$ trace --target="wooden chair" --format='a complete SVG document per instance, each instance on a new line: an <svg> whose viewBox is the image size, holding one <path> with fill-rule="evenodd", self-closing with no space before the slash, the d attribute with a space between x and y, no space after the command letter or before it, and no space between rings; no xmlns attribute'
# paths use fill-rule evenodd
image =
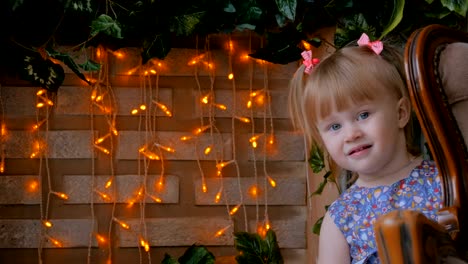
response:
<svg viewBox="0 0 468 264"><path fill-rule="evenodd" d="M468 154L467 150L468 134L468 33L451 29L440 25L430 25L414 32L410 37L405 48L405 69L407 77L407 82L413 106L429 148L431 154L436 163L443 182L444 205L440 213L439 223L434 223L420 213L412 211L395 211L378 219L375 228L378 253L382 263L411 263L415 264L440 263L468 263Z"/></svg>

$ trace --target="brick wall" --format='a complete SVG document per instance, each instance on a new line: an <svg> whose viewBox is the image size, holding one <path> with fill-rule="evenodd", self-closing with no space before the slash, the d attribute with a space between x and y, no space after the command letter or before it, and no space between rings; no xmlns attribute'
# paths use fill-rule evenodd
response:
<svg viewBox="0 0 468 264"><path fill-rule="evenodd" d="M312 263L314 258L307 255L310 230L304 145L302 135L294 131L289 123L287 105L288 83L298 64L279 65L240 60L241 53L248 51L249 38L242 34L232 39L236 46L231 58L227 49L212 50L210 54L216 70L210 70L201 64L197 67L187 65L197 54L196 49L173 49L154 75L146 76L128 75L129 69L138 72L139 58L137 49L123 49L123 60L109 52L96 59L104 63L103 74L92 76L104 82L98 91L106 94L104 102L113 110L108 114L90 100L93 89L69 71L56 96L49 94L54 103L53 107L36 109L38 87L30 87L28 83L10 77L1 79L1 97L8 134L2 142L5 152L5 172L0 177L0 263L54 263L105 263L110 258L113 263L160 263L166 252L178 258L187 247L195 243L205 245L220 259L237 254L233 246L233 231L254 231L267 217L276 232L286 263ZM172 147L176 152L168 152L155 147L162 160L148 160L137 150L148 143ZM265 100L266 107L254 101L252 109L246 107L250 92L265 89L272 100ZM110 150L110 156L93 146L95 140L111 131L113 121L119 136L109 136L101 146ZM222 111L212 104L200 105L200 94L213 94L215 103L225 105L228 110ZM36 151L34 142L40 138L48 148L32 159L30 154ZM173 114L169 118L152 100L164 103ZM216 165L224 161L231 161L218 177ZM202 125L212 125L204 132L195 137L193 131ZM145 103L148 109L132 116L131 110ZM254 135L260 135L257 148L253 149L249 140ZM151 249L147 253L140 245L140 237L149 243ZM221 43L227 41L227 36L218 36L210 41ZM266 135L274 134L275 143L271 145L266 142ZM54 226L45 229L40 220L49 220ZM32 131L31 126L44 120L39 131ZM232 216L227 212L239 204L241 209ZM243 124L237 117L249 117L253 122ZM108 239L105 243L98 242L96 233ZM68 200L59 199L56 193L66 193ZM251 195L252 186L257 186L258 196ZM235 75L234 80L227 80L231 68ZM214 147L209 155L203 153L207 146ZM266 179L275 179L276 187L269 185ZM192 140L180 141L181 136L193 136ZM126 223L131 229L123 229L118 223ZM109 179L113 180L110 188L104 187ZM225 231L221 236L215 236L220 229ZM214 199L220 191L220 201Z"/></svg>

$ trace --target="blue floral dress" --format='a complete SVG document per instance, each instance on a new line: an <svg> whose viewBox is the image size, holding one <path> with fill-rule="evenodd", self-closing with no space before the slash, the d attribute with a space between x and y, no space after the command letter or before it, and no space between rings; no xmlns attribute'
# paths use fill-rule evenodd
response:
<svg viewBox="0 0 468 264"><path fill-rule="evenodd" d="M378 217L391 211L408 209L420 211L427 217L437 222L437 212L442 206L442 191L441 183L437 168L434 162L430 161L423 161L420 165L413 169L408 177L392 184L388 186L381 186L369 188L353 185L344 192L328 209L330 215L334 222L343 234L350 248L351 263L356 264L367 263L380 263L377 254L377 246L375 240L373 225Z"/></svg>

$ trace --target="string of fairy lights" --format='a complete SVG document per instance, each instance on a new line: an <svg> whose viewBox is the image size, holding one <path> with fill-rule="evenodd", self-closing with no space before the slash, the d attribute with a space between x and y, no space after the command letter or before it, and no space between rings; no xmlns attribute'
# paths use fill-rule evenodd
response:
<svg viewBox="0 0 468 264"><path fill-rule="evenodd" d="M268 148L275 144L275 138L268 78L268 63L250 58L246 55L252 52L252 35L249 36L248 50L243 50L227 35L226 51L228 59L228 73L226 77L217 75L215 63L210 46L210 36L206 37L203 49L198 48L198 38L194 57L187 61L187 66L192 68L198 96L197 105L200 111L199 126L180 138L181 141L195 141L196 156L201 182L201 192L208 193L207 172L202 165L203 155L211 155L216 174L208 176L219 179L219 185L213 200L216 205L223 201L227 211L226 216L231 224L235 215L242 211L246 232L249 228L245 194L255 199L256 231L263 236L271 226L268 215L268 189L277 187L277 183L268 173L267 164ZM125 51L110 51L100 47L93 50L93 58L102 65L101 70L88 76L91 83L89 90L90 131L92 138L91 179L90 215L92 226L91 230L95 230L96 210L95 203L100 200L111 205L112 209L108 217L109 223L107 232L92 231L89 235L87 263L92 263L93 245L97 244L108 253L107 264L111 264L115 247L113 239L116 227L125 232L130 232L139 240L140 264L146 257L151 264L150 247L150 238L157 234L148 234L146 223L145 209L148 198L157 203L165 203L160 194L165 187L166 165L166 154L177 152L175 148L158 137L157 121L159 117L173 118L173 112L168 103L164 101L160 95L159 80L165 69L169 69L171 65L166 65L161 61L154 60L129 70L126 74L140 77L140 99L131 110L131 115L138 117L139 147L135 150L138 154L138 188L127 202L127 207L139 206L139 226L132 226L116 213L118 192L115 182L115 154L120 134L117 128L117 104L116 97L110 83L110 55L119 60L125 60L126 56ZM38 250L39 264L43 261L42 252L46 242L56 247L64 247L63 238L52 236L53 222L50 218L51 198L69 199L67 193L54 189L55 185L49 167L47 145L49 134L49 120L57 98L43 89L39 89L36 94L36 122L32 129L34 137L30 158L39 160L38 181L28 183L28 191L44 193L48 195L41 196L40 207L42 225ZM249 143L251 147L251 157L253 184L247 191L242 188L242 179L239 165L237 145L244 142L237 142L236 134L239 123L250 124ZM243 62L242 67L248 68L249 74L248 102L237 102L238 89L233 65L239 61ZM226 160L221 131L216 125L218 111L226 112L231 121L231 158ZM236 204L231 204L224 189L224 176L223 169L233 165L235 175L238 184L239 200ZM218 102L216 96L216 78L226 78L231 82L232 96L232 103L230 107ZM97 155L104 158L108 165L109 175L104 185L100 186L96 169L95 159ZM7 133L5 124L2 119L0 145L1 154L0 172L4 172L5 161L4 138ZM254 70L256 66L263 70L263 82L258 89L254 83ZM213 236L220 236L229 231L234 231L234 225L230 224L217 231ZM208 72L209 86L205 87L200 80L201 71ZM97 122L104 122L104 132L95 132ZM200 140L200 136L209 136L208 145ZM260 195L264 196L262 201L264 209L262 220L260 210L261 206ZM158 175L151 174L157 164ZM249 116L242 116L237 113L245 113L246 108ZM257 156L259 152L264 157L260 160ZM148 185L154 179L155 185Z"/></svg>

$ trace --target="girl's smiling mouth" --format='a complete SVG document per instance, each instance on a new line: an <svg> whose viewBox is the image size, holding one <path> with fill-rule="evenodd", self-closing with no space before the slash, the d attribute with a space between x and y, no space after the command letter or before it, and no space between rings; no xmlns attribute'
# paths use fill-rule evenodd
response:
<svg viewBox="0 0 468 264"><path fill-rule="evenodd" d="M371 145L364 145L351 149L351 151L349 151L348 156L356 155L367 149L371 148L373 146Z"/></svg>

